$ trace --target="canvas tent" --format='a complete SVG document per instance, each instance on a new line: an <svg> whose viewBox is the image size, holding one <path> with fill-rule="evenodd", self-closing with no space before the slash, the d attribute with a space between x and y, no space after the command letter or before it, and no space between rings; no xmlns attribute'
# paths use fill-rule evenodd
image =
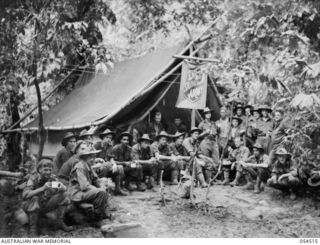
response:
<svg viewBox="0 0 320 245"><path fill-rule="evenodd" d="M95 125L109 125L115 127L125 127L137 121L147 117L150 111L155 108L163 112L163 119L168 122L173 120L174 115L178 115L182 118L186 125L190 126L190 110L186 109L178 109L175 106L179 91L181 64L182 60L172 58L175 54L189 55L189 49L180 45L175 47L158 50L158 51L136 58L117 63L112 71L108 74L103 74L83 73L79 80L75 89L59 103L43 114L44 124L47 131L47 141L45 144L43 155L50 156L54 156L60 147L60 141L66 131L74 131L78 132L82 129ZM207 97L207 105L214 110L214 117L216 120L219 116L219 108L220 104L214 84L209 79ZM38 122L36 119L22 128L34 133L31 134L31 148L32 152L36 153L38 147L36 133Z"/></svg>

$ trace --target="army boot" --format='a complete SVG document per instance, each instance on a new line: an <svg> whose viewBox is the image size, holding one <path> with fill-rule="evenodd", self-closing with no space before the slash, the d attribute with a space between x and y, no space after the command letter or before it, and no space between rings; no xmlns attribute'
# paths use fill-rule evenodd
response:
<svg viewBox="0 0 320 245"><path fill-rule="evenodd" d="M131 180L131 177L129 176L127 176L125 182L125 188L130 192L132 192L134 189L131 183L130 184Z"/></svg>
<svg viewBox="0 0 320 245"><path fill-rule="evenodd" d="M241 188L248 190L252 190L254 186L252 180L251 176L248 174L247 175L246 173L245 178L247 182L248 183Z"/></svg>
<svg viewBox="0 0 320 245"><path fill-rule="evenodd" d="M172 170L171 175L171 185L178 185L178 170Z"/></svg>
<svg viewBox="0 0 320 245"><path fill-rule="evenodd" d="M116 177L115 182L115 189L114 194L117 195L124 196L128 196L129 194L129 193L121 188L121 177L120 175Z"/></svg>
<svg viewBox="0 0 320 245"><path fill-rule="evenodd" d="M230 181L230 186L238 186L239 185L239 181L241 176L241 174L238 170L236 173L235 179L231 182Z"/></svg>
<svg viewBox="0 0 320 245"><path fill-rule="evenodd" d="M146 183L144 183L139 180L136 182L137 186L137 191L144 192L147 188L148 187L144 184Z"/></svg>
<svg viewBox="0 0 320 245"><path fill-rule="evenodd" d="M68 226L64 223L64 219L65 213L67 207L65 206L60 206L59 208L58 206L57 213L57 226L58 228L63 230L64 231L68 232L73 230L73 227L72 226Z"/></svg>
<svg viewBox="0 0 320 245"><path fill-rule="evenodd" d="M150 176L149 179L147 187L149 189L153 189L155 181L153 176Z"/></svg>
<svg viewBox="0 0 320 245"><path fill-rule="evenodd" d="M223 172L224 176L224 181L220 184L224 185L228 185L230 182L229 178L230 172L229 171L225 171Z"/></svg>
<svg viewBox="0 0 320 245"><path fill-rule="evenodd" d="M199 175L198 173L198 179L202 188L204 188L208 187L208 185L205 180L203 174L204 173L200 173Z"/></svg>

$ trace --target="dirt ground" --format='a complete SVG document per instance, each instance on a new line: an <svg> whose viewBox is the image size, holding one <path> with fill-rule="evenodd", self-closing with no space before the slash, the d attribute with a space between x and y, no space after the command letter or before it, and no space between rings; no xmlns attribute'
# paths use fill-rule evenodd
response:
<svg viewBox="0 0 320 245"><path fill-rule="evenodd" d="M105 222L108 224L133 222L141 224L140 228L118 233L116 237L210 237L214 238L277 237L320 237L319 225L320 221L319 212L316 204L310 199L299 199L292 201L277 190L267 188L264 192L257 195L251 191L243 190L239 187L234 187L214 185L210 190L210 198L209 205L204 205L205 193L206 189L197 188L195 189L197 208L191 208L189 200L179 198L180 189L176 186L166 186L165 191L165 196L168 204L164 207L160 205L160 196L159 191L134 192L128 197L113 197L110 203L118 209L113 212L115 216L115 220ZM99 229L88 227L80 227L69 233L59 231L48 236L63 237L103 237Z"/></svg>

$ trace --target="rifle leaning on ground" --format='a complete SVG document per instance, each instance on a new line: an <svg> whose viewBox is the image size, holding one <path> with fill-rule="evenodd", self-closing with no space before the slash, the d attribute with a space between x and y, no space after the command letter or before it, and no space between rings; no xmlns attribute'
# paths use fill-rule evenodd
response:
<svg viewBox="0 0 320 245"><path fill-rule="evenodd" d="M220 175L222 166L222 160L225 153L225 151L228 145L229 139L230 141L231 131L232 129L231 124L233 115L234 103L234 99L232 102L231 110L230 125L228 133L227 141L225 145L222 150L219 162L218 170L215 176L209 180L209 184L207 188L206 195L205 199L207 203L210 187L214 180Z"/></svg>

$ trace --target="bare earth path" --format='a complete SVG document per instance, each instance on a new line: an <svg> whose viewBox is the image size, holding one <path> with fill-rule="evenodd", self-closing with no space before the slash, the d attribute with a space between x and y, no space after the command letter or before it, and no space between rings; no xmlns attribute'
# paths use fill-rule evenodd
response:
<svg viewBox="0 0 320 245"><path fill-rule="evenodd" d="M131 232L118 234L119 237L236 237L320 237L320 232L319 228L320 220L319 213L312 201L308 199L292 201L285 197L279 192L275 190L267 188L264 192L258 195L237 187L220 186L216 185L211 188L210 195L210 206L206 209L204 203L205 189L196 188L196 201L199 202L197 209L191 209L189 200L180 199L177 194L179 191L178 187L167 186L165 189L165 197L168 199L167 206L161 207L159 202L160 198L159 192L148 191L143 193L138 192L134 192L128 197L114 197L111 203L118 208L114 213L116 217L115 221L109 223L115 223L136 222L141 224L141 228ZM54 234L49 234L57 237L103 237L99 229L84 227L76 230L70 233L58 232Z"/></svg>

